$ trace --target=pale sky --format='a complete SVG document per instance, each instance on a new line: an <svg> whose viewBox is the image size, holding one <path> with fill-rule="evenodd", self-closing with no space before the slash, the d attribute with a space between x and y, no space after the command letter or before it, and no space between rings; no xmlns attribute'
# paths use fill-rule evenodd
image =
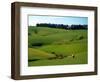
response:
<svg viewBox="0 0 100 82"><path fill-rule="evenodd" d="M37 23L49 23L58 24L62 24L66 25L69 24L67 25L78 24L83 24L81 25L86 24L88 24L88 17L77 17L63 16L43 16L35 15L37 16L34 15L30 15L32 16L28 16L28 25L31 26L36 26Z"/></svg>

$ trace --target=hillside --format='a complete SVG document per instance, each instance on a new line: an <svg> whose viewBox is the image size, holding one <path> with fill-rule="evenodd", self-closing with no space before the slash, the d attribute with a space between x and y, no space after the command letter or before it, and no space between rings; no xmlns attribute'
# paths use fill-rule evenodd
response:
<svg viewBox="0 0 100 82"><path fill-rule="evenodd" d="M87 62L87 30L69 30L53 28L43 27L31 27L33 26L29 27L28 32L28 49L29 47L28 54L28 62L29 66L37 66L54 65L59 65L76 64L86 64Z"/></svg>

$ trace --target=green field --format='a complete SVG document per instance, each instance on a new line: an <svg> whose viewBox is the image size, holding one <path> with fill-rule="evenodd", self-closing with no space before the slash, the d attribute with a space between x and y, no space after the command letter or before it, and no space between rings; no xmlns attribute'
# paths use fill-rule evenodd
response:
<svg viewBox="0 0 100 82"><path fill-rule="evenodd" d="M69 65L74 64L87 64L88 59L87 56L87 30L69 30L53 28L43 27L38 27L30 26L28 29L28 66L40 66L57 65L66 65L71 64Z"/></svg>

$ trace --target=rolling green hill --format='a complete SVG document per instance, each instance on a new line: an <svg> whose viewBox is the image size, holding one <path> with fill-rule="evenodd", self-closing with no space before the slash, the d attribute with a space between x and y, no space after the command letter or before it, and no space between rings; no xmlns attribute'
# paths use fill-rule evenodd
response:
<svg viewBox="0 0 100 82"><path fill-rule="evenodd" d="M28 28L28 49L29 47L28 52L28 65L31 66L40 66L55 65L59 65L76 64L86 64L87 62L87 30L69 30L53 28L43 27L32 27L32 26Z"/></svg>

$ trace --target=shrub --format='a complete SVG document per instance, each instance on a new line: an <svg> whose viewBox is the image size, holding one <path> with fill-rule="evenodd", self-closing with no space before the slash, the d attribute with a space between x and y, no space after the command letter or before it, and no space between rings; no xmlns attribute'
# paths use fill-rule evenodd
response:
<svg viewBox="0 0 100 82"><path fill-rule="evenodd" d="M38 32L38 31L37 27L34 27L34 33L37 34Z"/></svg>
<svg viewBox="0 0 100 82"><path fill-rule="evenodd" d="M77 40L82 40L84 38L81 34L81 36L79 36L78 35Z"/></svg>

